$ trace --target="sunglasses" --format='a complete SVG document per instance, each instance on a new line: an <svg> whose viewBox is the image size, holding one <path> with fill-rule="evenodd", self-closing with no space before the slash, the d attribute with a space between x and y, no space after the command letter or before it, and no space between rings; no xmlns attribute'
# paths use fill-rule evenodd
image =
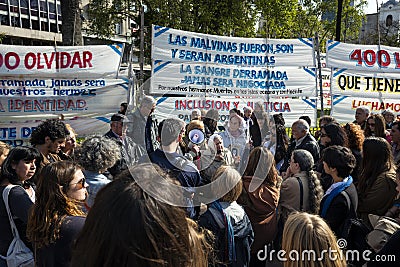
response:
<svg viewBox="0 0 400 267"><path fill-rule="evenodd" d="M375 126L375 123L368 123L369 126Z"/></svg>
<svg viewBox="0 0 400 267"><path fill-rule="evenodd" d="M85 177L83 178L76 183L72 183L69 185L79 185L80 188L77 189L81 189L85 187L86 182L86 178Z"/></svg>

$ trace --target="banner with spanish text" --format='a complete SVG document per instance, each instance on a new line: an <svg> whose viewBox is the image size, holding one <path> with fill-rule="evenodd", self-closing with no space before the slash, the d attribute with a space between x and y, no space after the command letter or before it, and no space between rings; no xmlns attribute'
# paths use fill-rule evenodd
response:
<svg viewBox="0 0 400 267"><path fill-rule="evenodd" d="M395 47L372 45L366 45L343 43L330 40L327 43L327 48L326 59L327 67L354 70L365 72L397 73L400 73L400 48Z"/></svg>
<svg viewBox="0 0 400 267"><path fill-rule="evenodd" d="M36 79L16 79L0 80L3 84L0 89L0 121L18 121L42 119L47 115L51 114L62 115L69 118L77 116L98 116L112 112L116 113L119 109L120 103L126 102L127 96L128 86L126 81L121 79L62 79L64 80L34 78Z"/></svg>
<svg viewBox="0 0 400 267"><path fill-rule="evenodd" d="M243 96L249 95L255 97L258 95L262 97L267 95L276 96L315 96L316 80L315 70L308 69L301 67L252 68L226 68L216 65L206 65L191 63L185 64L171 64L162 68L156 68L153 73L152 82L152 91L158 93L169 94L205 95L210 96L214 95Z"/></svg>
<svg viewBox="0 0 400 267"><path fill-rule="evenodd" d="M268 101L264 98L236 98L232 97L214 98L190 97L192 98L168 97L162 97L157 99L157 106L155 112L157 119L161 120L172 117L176 117L181 119L188 123L190 120L190 116L193 109L207 110L214 109L218 110L219 114L219 122L223 125L229 118L229 110L236 108L243 111L244 106L254 107L255 102L261 102L265 110L271 114L282 113L286 123L286 127L290 127L293 122L301 116L309 116L311 119L313 127L316 120L316 107L317 103L315 98L311 99L273 98Z"/></svg>
<svg viewBox="0 0 400 267"><path fill-rule="evenodd" d="M42 118L42 120L32 121L24 121L8 123L1 123L0 128L0 140L14 146L29 145L29 140L31 136L32 132L37 126L43 120L51 118L58 118L54 115L50 115ZM113 113L108 114L101 114L104 116L94 117L80 117L69 119L64 120L64 123L70 124L77 134L78 137L83 137L95 134L103 135L109 131L110 127L110 119Z"/></svg>
<svg viewBox="0 0 400 267"><path fill-rule="evenodd" d="M117 44L115 45L72 46L59 46L55 47L49 46L28 46L0 45L0 73L2 78L6 76L16 76L57 77L84 77L88 78L99 77L104 77L108 75L115 77L123 54L123 44Z"/></svg>
<svg viewBox="0 0 400 267"><path fill-rule="evenodd" d="M312 68L315 67L314 47L312 39L301 38L297 39L278 39L246 38L219 36L183 31L153 25L152 37L152 66L151 93L166 94L199 95L207 96L214 95L241 96L263 96L267 95L280 96L315 96L316 74Z"/></svg>
<svg viewBox="0 0 400 267"><path fill-rule="evenodd" d="M368 106L370 109L372 114L380 114L383 110L387 109L391 109L396 115L400 115L400 99L380 98L363 98L346 96L338 95L334 95L333 98L331 114L337 120L341 123L351 122L355 120L355 112L358 106Z"/></svg>
<svg viewBox="0 0 400 267"><path fill-rule="evenodd" d="M379 72L373 73L342 69L334 69L332 77L332 93L359 97L372 97L395 98L400 98L400 73L383 73Z"/></svg>

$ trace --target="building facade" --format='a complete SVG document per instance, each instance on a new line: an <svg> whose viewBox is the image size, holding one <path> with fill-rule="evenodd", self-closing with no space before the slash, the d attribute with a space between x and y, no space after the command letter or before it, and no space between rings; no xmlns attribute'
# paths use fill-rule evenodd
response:
<svg viewBox="0 0 400 267"><path fill-rule="evenodd" d="M360 33L360 44L378 44L379 40L383 44L391 46L396 46L400 43L399 39L400 29L399 25L400 19L400 2L395 0L389 0L388 2L382 3L377 13L367 15L363 23ZM379 39L378 36L378 31L379 33Z"/></svg>
<svg viewBox="0 0 400 267"><path fill-rule="evenodd" d="M49 45L62 40L61 31L62 18L61 15L61 5L59 0L0 0L0 34L3 36L2 41L3 44L30 45Z"/></svg>
<svg viewBox="0 0 400 267"><path fill-rule="evenodd" d="M0 38L2 44L25 45L52 45L56 44L61 45L62 39L62 25L61 0L0 0ZM115 26L115 35L106 41L99 39L95 36L88 35L85 31L86 23L89 18L86 12L89 0L80 0L83 24L82 31L85 45L111 43L120 42L118 43L132 44L132 31L138 27L129 19L123 20Z"/></svg>

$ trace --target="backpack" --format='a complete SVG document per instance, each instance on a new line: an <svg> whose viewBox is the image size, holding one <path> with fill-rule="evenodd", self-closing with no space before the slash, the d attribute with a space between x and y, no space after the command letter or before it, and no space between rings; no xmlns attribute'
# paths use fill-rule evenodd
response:
<svg viewBox="0 0 400 267"><path fill-rule="evenodd" d="M3 192L3 198L8 215L12 232L14 238L11 243L8 249L7 254L5 257L1 255L0 256L2 259L6 260L8 267L15 267L19 266L24 267L29 267L34 266L34 257L32 252L24 243L20 238L19 234L12 217L8 202L9 198L9 193L12 188L17 185L8 185Z"/></svg>
<svg viewBox="0 0 400 267"><path fill-rule="evenodd" d="M367 241L367 236L372 230L369 225L365 223L362 219L357 218L354 210L349 196L345 190L340 193L346 198L347 204L349 211L349 215L345 221L341 236L345 239L347 243L346 250L355 250L359 252L359 255L362 255L363 252L371 249ZM361 265L365 260L360 257L359 259L355 258L351 259L346 259L351 263L357 266Z"/></svg>
<svg viewBox="0 0 400 267"><path fill-rule="evenodd" d="M373 214L369 214L368 217L373 229L367 236L367 242L376 252L380 250L386 243L394 233L400 229L400 226L396 220L392 218L384 216L378 216Z"/></svg>

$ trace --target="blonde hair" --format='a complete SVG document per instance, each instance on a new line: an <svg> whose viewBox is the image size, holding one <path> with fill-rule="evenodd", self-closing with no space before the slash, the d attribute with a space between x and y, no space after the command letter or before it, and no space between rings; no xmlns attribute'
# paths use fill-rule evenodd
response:
<svg viewBox="0 0 400 267"><path fill-rule="evenodd" d="M208 230L203 228L199 228L197 223L189 218L185 218L188 224L189 230L189 239L190 245L194 248L189 252L192 259L188 267L207 267L209 262L211 263L214 261L213 257L213 249L211 244L214 240L213 234ZM210 241L210 243L207 242Z"/></svg>
<svg viewBox="0 0 400 267"><path fill-rule="evenodd" d="M0 141L0 156L4 154L3 153L7 150L10 150L11 148L12 147L8 144L4 142Z"/></svg>
<svg viewBox="0 0 400 267"><path fill-rule="evenodd" d="M327 224L321 217L302 212L303 213L294 213L289 216L285 224L283 232L283 238L282 249L286 252L285 255L287 261L284 262L284 267L341 267L347 266L344 255L341 251L337 244L337 240L333 232ZM290 254L298 256L300 257L294 261L290 259ZM296 254L292 252L296 250Z"/></svg>
<svg viewBox="0 0 400 267"><path fill-rule="evenodd" d="M66 127L69 132L72 132L76 137L77 135L77 134L75 130L74 130L70 124L65 124Z"/></svg>
<svg viewBox="0 0 400 267"><path fill-rule="evenodd" d="M218 200L225 202L229 202L230 203L237 200L241 194L242 190L242 182L240 174L231 166L220 166L216 171L212 177L212 188L213 194L217 195L221 195L221 192L228 192Z"/></svg>
<svg viewBox="0 0 400 267"><path fill-rule="evenodd" d="M187 128L187 132L189 132L194 129L201 129L203 132L205 128L204 126L204 123L202 121L198 120L193 120L188 124Z"/></svg>

